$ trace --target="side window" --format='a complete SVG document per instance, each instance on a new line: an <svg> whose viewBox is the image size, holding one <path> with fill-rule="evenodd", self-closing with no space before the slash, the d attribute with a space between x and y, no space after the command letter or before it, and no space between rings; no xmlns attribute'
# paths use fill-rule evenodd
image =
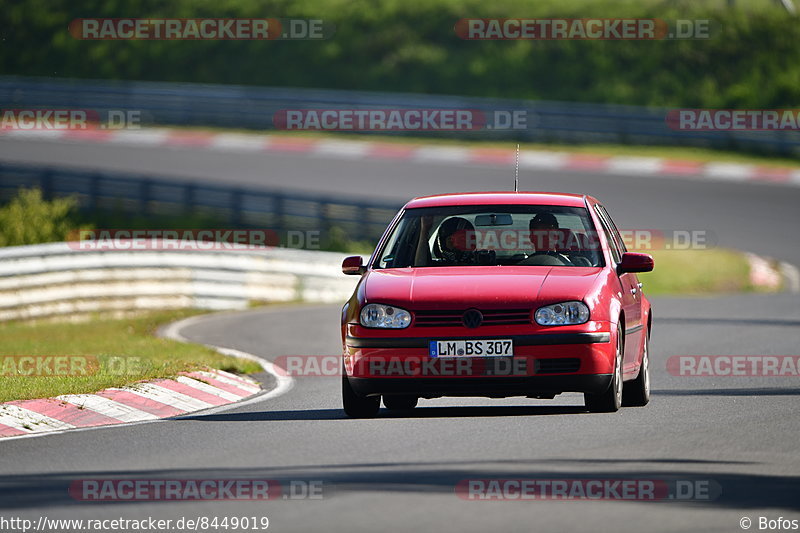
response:
<svg viewBox="0 0 800 533"><path fill-rule="evenodd" d="M607 238L613 259L615 263L619 263L621 260L621 251L619 237L617 233L607 218L600 205L596 205L595 210L600 220Z"/></svg>
<svg viewBox="0 0 800 533"><path fill-rule="evenodd" d="M413 251L416 238L418 232L419 218L411 219L404 218L400 222L385 245L377 259L377 268L401 268L409 266L413 263ZM411 228L407 228L410 224Z"/></svg>

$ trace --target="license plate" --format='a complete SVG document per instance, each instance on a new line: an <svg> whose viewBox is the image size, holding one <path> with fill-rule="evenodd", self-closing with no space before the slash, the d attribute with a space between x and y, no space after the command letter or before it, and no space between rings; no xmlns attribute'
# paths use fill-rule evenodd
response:
<svg viewBox="0 0 800 533"><path fill-rule="evenodd" d="M513 356L513 343L512 339L473 339L468 340L438 340L430 341L429 348L429 355L432 357L476 357Z"/></svg>

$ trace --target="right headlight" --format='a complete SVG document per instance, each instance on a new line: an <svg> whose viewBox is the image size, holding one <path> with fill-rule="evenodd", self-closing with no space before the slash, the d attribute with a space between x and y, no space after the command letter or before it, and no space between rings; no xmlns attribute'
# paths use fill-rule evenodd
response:
<svg viewBox="0 0 800 533"><path fill-rule="evenodd" d="M411 316L409 312L403 309L392 306L380 304L367 304L361 309L360 316L360 322L362 326L376 328L381 328L400 329L408 327L411 322Z"/></svg>
<svg viewBox="0 0 800 533"><path fill-rule="evenodd" d="M543 326L568 325L582 324L588 321L589 317L589 308L583 303L579 301L569 301L541 307L535 311L534 318L536 323Z"/></svg>

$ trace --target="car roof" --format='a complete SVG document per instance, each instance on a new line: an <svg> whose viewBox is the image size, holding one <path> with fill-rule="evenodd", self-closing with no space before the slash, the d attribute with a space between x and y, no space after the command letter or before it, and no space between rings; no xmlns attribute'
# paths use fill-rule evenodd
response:
<svg viewBox="0 0 800 533"><path fill-rule="evenodd" d="M465 205L545 205L579 207L585 207L585 200L596 201L591 197L584 195L564 193L542 192L519 192L498 191L494 192L478 192L456 193L429 196L414 198L405 205L405 209Z"/></svg>

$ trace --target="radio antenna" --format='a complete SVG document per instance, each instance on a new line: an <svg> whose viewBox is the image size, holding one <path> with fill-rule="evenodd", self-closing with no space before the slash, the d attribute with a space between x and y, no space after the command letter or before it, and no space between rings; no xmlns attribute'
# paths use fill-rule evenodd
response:
<svg viewBox="0 0 800 533"><path fill-rule="evenodd" d="M518 189L519 167L519 144L518 142L516 146L515 169L515 173L514 192L519 192Z"/></svg>

